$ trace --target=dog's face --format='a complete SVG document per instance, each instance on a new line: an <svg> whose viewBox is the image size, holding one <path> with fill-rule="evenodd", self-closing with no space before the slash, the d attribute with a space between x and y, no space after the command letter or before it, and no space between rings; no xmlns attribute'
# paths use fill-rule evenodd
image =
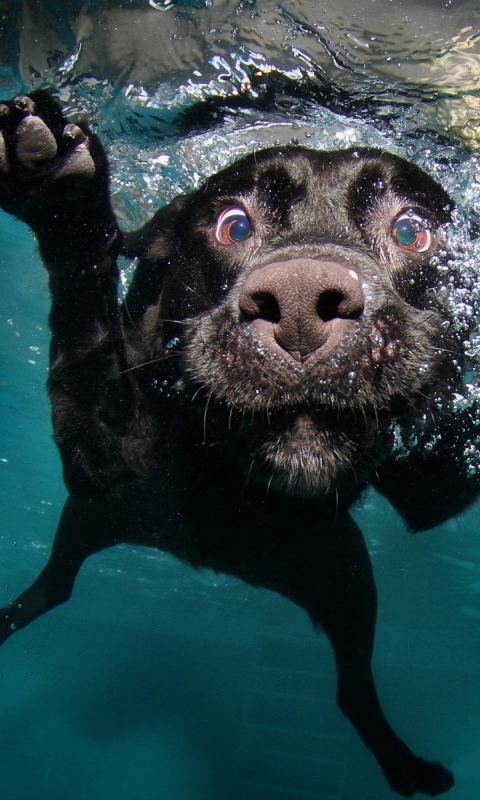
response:
<svg viewBox="0 0 480 800"><path fill-rule="evenodd" d="M239 418L238 426L230 422L231 436L255 477L298 496L321 494L365 481L389 449L393 419L422 417L458 379L454 356L461 351L449 330L448 312L438 303L436 291L447 266L437 228L449 220L452 204L440 186L417 168L396 157L368 150L321 153L299 148L270 149L247 157L210 179L201 189L177 202L170 233L152 244L149 259L167 258L170 277L162 294L161 313L164 319L185 320L180 338L186 379L209 395L212 418Z"/></svg>

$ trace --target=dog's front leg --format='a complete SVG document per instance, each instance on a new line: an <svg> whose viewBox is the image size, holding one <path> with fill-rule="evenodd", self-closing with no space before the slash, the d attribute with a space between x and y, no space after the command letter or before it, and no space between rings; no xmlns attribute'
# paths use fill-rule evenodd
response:
<svg viewBox="0 0 480 800"><path fill-rule="evenodd" d="M58 103L41 91L0 103L0 206L29 224L37 236L41 255L48 272L52 301L50 320L52 332L49 389L52 402L55 438L61 453L67 486L72 493L87 498L107 494L121 481L138 473L145 464L145 450L152 438L146 431L145 415L139 413L139 395L135 382L135 372L129 372L128 348L122 326L117 294L118 276L117 259L122 237L110 204L107 160L98 138L83 124L68 123Z"/></svg>
<svg viewBox="0 0 480 800"><path fill-rule="evenodd" d="M116 511L108 501L80 500L69 496L64 507L48 562L32 585L6 606L0 610L0 645L4 643L13 633L25 627L40 616L58 605L67 601L71 595L75 580L83 561L92 554L123 540L128 524L128 514Z"/></svg>

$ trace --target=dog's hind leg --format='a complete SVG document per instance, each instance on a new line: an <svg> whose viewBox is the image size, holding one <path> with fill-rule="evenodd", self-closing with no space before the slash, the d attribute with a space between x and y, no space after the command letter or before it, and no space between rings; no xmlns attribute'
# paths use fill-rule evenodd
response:
<svg viewBox="0 0 480 800"><path fill-rule="evenodd" d="M381 708L374 682L371 666L376 617L376 591L370 559L361 531L350 516L346 515L332 537L329 557L332 579L314 604L309 604L308 610L313 621L324 629L333 646L337 669L337 701L340 708L354 726L363 741L376 757L392 789L405 797L409 797L418 792L433 796L452 788L454 782L452 773L437 762L430 762L414 755L391 728Z"/></svg>
<svg viewBox="0 0 480 800"><path fill-rule="evenodd" d="M372 751L392 789L405 797L410 797L417 792L433 796L449 790L454 784L453 774L439 763L427 761L415 755L391 728L381 708L374 682L371 665L377 608L376 590L370 558L360 529L348 514L342 514L336 521L330 533L310 539L310 545L296 565L296 574L288 592L284 586L282 591L305 608L314 623L322 627L333 647L337 669L337 701L340 708L355 728L365 745Z"/></svg>

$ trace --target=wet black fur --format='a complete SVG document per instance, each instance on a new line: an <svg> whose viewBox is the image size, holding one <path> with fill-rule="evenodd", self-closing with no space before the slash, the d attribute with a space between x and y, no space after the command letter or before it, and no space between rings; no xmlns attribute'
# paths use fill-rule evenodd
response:
<svg viewBox="0 0 480 800"><path fill-rule="evenodd" d="M323 153L297 148L272 149L252 154L209 179L201 189L176 199L136 233L125 235L119 231L109 200L107 163L99 142L84 126L96 174L56 180L55 170L63 157L61 147L54 166L43 165L41 173L26 172L15 157L17 116L13 105L2 119L9 166L0 183L0 204L32 225L50 278L52 343L49 382L55 436L63 461L65 481L70 492L47 566L32 587L2 611L3 639L70 595L77 572L86 556L122 541L161 548L196 566L234 574L252 585L268 587L302 606L332 641L338 672L338 702L378 761L393 789L407 797L418 791L433 795L449 790L454 780L449 770L415 756L388 726L377 698L370 667L376 612L376 593L369 559L360 531L348 513L351 505L371 483L393 503L412 529L427 529L464 510L478 495L479 479L469 475L463 450L474 432L473 412L453 413L451 400L462 379L462 349L449 315L435 293L441 279L431 255L406 252L391 240L391 221L402 209L414 208L436 229L449 220L453 204L438 184L402 159L370 149ZM305 363L264 348L238 306L239 293L251 271L274 262L300 258L335 260L349 265L360 275L367 299L362 313L348 321L348 331L332 354L313 353ZM215 241L215 222L222 208L241 205L253 223L253 237L227 247ZM123 304L117 302L119 251L138 257L135 277ZM58 109L41 93L33 96L39 116L61 137ZM448 263L439 243L435 248L437 262Z"/></svg>

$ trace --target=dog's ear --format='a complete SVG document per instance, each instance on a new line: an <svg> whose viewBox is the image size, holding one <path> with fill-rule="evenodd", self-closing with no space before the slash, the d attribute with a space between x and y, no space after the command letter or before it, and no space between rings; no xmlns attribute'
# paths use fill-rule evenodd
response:
<svg viewBox="0 0 480 800"><path fill-rule="evenodd" d="M409 528L414 531L428 530L461 513L478 498L480 490L480 472L476 471L468 461L467 452L478 435L478 407L474 406L451 415L442 421L441 427L426 440L416 445L407 457L394 455L385 461L376 472L374 483L378 491L386 497L405 520Z"/></svg>
<svg viewBox="0 0 480 800"><path fill-rule="evenodd" d="M140 318L148 307L157 303L162 291L166 269L175 247L177 232L177 221L188 200L188 195L178 195L171 203L157 211L152 219L139 230L123 234L121 254L127 257L138 259L133 279L126 298L129 319L134 323Z"/></svg>

